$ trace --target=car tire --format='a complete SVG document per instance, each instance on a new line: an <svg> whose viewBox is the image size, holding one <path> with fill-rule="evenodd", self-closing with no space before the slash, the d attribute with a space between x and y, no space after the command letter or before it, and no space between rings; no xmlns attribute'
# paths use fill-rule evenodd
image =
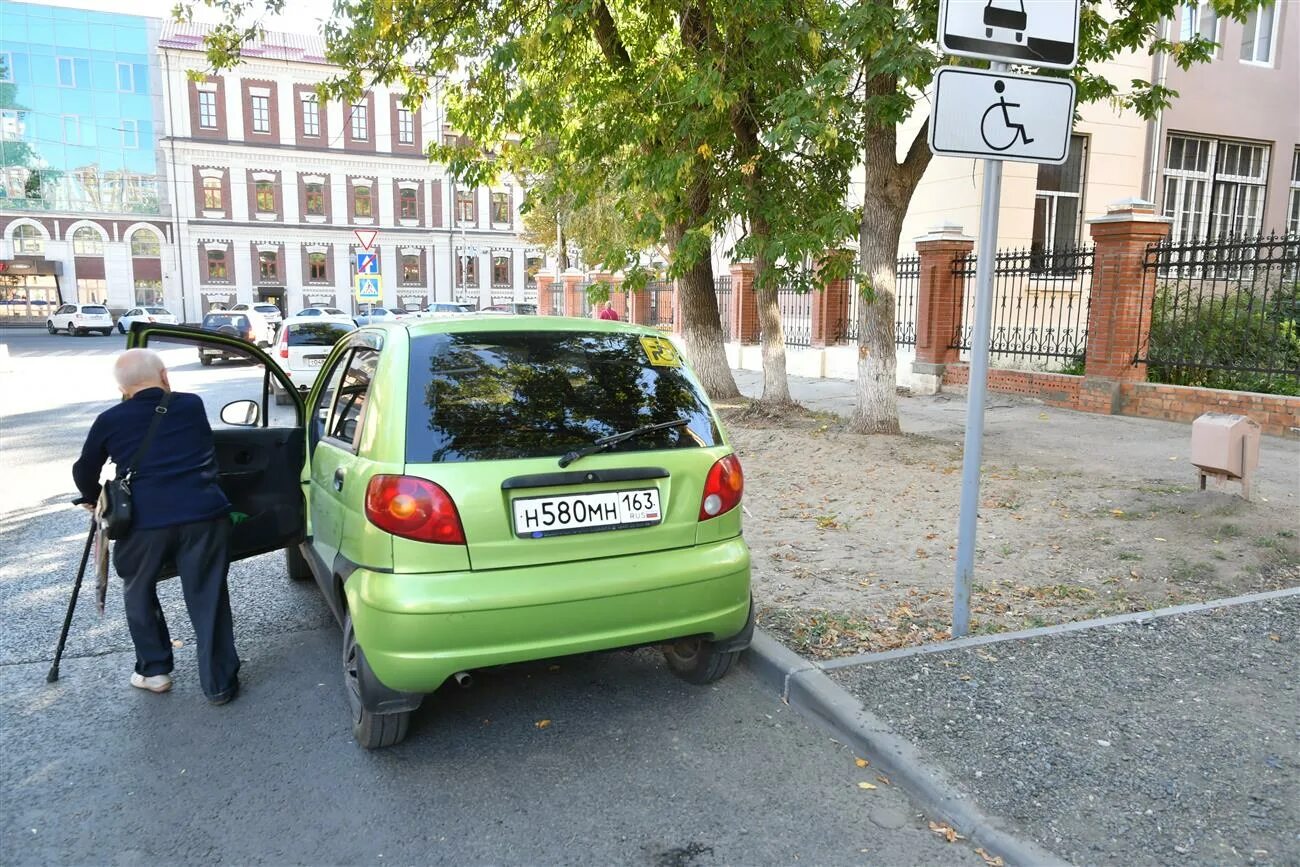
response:
<svg viewBox="0 0 1300 867"><path fill-rule="evenodd" d="M126 335L126 330L120 321L116 325L119 334Z"/></svg>
<svg viewBox="0 0 1300 867"><path fill-rule="evenodd" d="M200 362L202 366L207 367L212 365L213 360L210 356L204 355L200 355Z"/></svg>
<svg viewBox="0 0 1300 867"><path fill-rule="evenodd" d="M103 337L108 337L112 336L112 328L108 329L102 329L100 333Z"/></svg>
<svg viewBox="0 0 1300 867"><path fill-rule="evenodd" d="M361 700L358 667L364 660L363 651L356 642L350 612L344 618L343 652L342 663L345 689L354 737L360 746L370 750L390 747L402 741L408 734L411 710L388 714L378 714L365 709Z"/></svg>
<svg viewBox="0 0 1300 867"><path fill-rule="evenodd" d="M58 332L51 320L47 320L47 330L50 335L54 335Z"/></svg>
<svg viewBox="0 0 1300 867"><path fill-rule="evenodd" d="M83 329L73 329L70 325L70 332L74 336L79 337L86 336L87 332Z"/></svg>
<svg viewBox="0 0 1300 867"><path fill-rule="evenodd" d="M680 640L664 646L662 650L666 662L671 671L680 678L690 683L700 685L715 682L724 676L742 651L722 651L713 642L700 638L692 638Z"/></svg>
<svg viewBox="0 0 1300 867"><path fill-rule="evenodd" d="M286 571L289 578L294 581L306 581L314 577L309 564L298 546L294 545L284 549Z"/></svg>

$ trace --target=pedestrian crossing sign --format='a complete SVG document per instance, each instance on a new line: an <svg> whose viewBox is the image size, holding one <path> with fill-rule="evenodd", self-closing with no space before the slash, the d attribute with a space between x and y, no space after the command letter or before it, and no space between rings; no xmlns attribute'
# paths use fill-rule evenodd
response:
<svg viewBox="0 0 1300 867"><path fill-rule="evenodd" d="M382 298L381 279L379 275L367 275L361 274L356 277L355 297L358 302L378 303Z"/></svg>

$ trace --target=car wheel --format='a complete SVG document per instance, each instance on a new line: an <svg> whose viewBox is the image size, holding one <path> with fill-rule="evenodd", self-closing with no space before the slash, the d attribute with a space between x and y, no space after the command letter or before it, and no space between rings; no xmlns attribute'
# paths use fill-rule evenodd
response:
<svg viewBox="0 0 1300 867"><path fill-rule="evenodd" d="M206 367L212 365L213 360L210 356L204 355L200 355L200 361L201 365Z"/></svg>
<svg viewBox="0 0 1300 867"><path fill-rule="evenodd" d="M47 320L47 330L50 335L53 335L57 333L57 330L54 325L52 321Z"/></svg>
<svg viewBox="0 0 1300 867"><path fill-rule="evenodd" d="M78 337L85 336L87 333L84 329L73 329L70 325L70 331L73 335Z"/></svg>
<svg viewBox="0 0 1300 867"><path fill-rule="evenodd" d="M402 741L408 733L411 711L405 711L389 714L378 714L366 710L362 704L358 671L364 660L363 650L357 645L350 614L345 614L343 644L343 671L347 698L354 737L361 746L367 749L378 749L392 746Z"/></svg>
<svg viewBox="0 0 1300 867"><path fill-rule="evenodd" d="M100 333L102 336L109 337L112 335L112 328L108 329L102 329Z"/></svg>
<svg viewBox="0 0 1300 867"><path fill-rule="evenodd" d="M126 330L122 323L119 321L116 326L119 333L124 335L126 334Z"/></svg>
<svg viewBox="0 0 1300 867"><path fill-rule="evenodd" d="M285 549L285 564L288 577L295 581L305 581L313 578L312 572L306 559L298 546L294 545Z"/></svg>
<svg viewBox="0 0 1300 867"><path fill-rule="evenodd" d="M720 651L713 642L699 638L690 638L677 641L663 647L663 654L668 667L681 679L694 684L707 684L716 681L724 676L742 651Z"/></svg>

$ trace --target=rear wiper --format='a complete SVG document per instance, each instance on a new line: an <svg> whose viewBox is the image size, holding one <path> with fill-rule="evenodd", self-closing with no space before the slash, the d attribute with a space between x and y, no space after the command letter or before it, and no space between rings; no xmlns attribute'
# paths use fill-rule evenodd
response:
<svg viewBox="0 0 1300 867"><path fill-rule="evenodd" d="M590 445L567 453L559 459L559 466L563 468L584 457L597 453L626 440L649 433L689 424L689 419L680 418L670 421L648 425L606 436L596 440Z"/></svg>

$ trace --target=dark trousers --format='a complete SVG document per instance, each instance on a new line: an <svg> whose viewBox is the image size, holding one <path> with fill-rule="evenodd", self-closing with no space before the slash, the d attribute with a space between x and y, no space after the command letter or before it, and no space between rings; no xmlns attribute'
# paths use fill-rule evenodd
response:
<svg viewBox="0 0 1300 867"><path fill-rule="evenodd" d="M227 516L218 519L156 529L134 530L114 545L114 565L123 582L126 614L137 657L135 672L147 676L170 673L174 669L171 639L155 588L166 564L173 564L180 577L186 606L196 634L200 684L208 698L220 698L235 689L240 662L235 647L227 583L230 524Z"/></svg>

